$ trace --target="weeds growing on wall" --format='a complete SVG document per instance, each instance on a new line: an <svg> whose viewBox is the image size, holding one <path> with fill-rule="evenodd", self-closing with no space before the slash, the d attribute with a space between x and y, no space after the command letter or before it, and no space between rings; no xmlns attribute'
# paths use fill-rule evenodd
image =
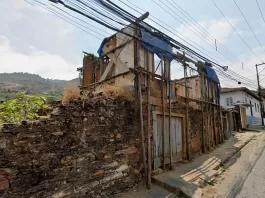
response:
<svg viewBox="0 0 265 198"><path fill-rule="evenodd" d="M80 89L78 88L71 87L73 88L66 88L64 92L64 94L62 100L62 104L64 104L65 105L69 103L70 101L75 100L80 98Z"/></svg>
<svg viewBox="0 0 265 198"><path fill-rule="evenodd" d="M129 100L129 101L134 99L133 95L130 91L126 90L122 87L117 86L113 85L103 84L105 85L101 85L97 87L95 92L101 93L106 96L110 96L115 98L119 98L127 100Z"/></svg>

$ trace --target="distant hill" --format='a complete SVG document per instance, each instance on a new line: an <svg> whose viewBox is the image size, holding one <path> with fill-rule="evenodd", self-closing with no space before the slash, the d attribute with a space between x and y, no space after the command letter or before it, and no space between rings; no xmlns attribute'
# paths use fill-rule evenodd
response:
<svg viewBox="0 0 265 198"><path fill-rule="evenodd" d="M46 79L41 77L41 76L35 74L25 73L0 73L0 101L6 100L11 98L18 92L25 91L29 94L40 95L45 95L60 98L63 92L63 89L67 87L77 87L80 83L80 82L79 78L73 79L69 81L61 80Z"/></svg>

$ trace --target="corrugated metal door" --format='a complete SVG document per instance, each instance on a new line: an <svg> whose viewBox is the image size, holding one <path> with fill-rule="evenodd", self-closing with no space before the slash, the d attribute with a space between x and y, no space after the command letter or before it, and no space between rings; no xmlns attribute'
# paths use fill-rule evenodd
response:
<svg viewBox="0 0 265 198"><path fill-rule="evenodd" d="M154 117L153 121L154 121L153 125L154 131L154 169L156 169L162 166L163 160L163 131L162 122L163 116L159 114L155 114ZM172 162L176 162L177 160L181 158L182 146L182 122L181 118L176 117L172 116L171 120L172 140ZM169 133L169 116L165 116L165 137L166 145L165 143L166 149L166 160L165 158L166 164L170 164L170 154Z"/></svg>

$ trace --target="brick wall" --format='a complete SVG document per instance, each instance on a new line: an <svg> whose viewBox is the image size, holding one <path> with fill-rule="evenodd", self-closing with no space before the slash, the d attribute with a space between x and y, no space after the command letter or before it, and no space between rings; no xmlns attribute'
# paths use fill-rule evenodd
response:
<svg viewBox="0 0 265 198"><path fill-rule="evenodd" d="M84 55L83 62L83 86L87 86L92 84L93 82L94 84L93 76L95 70L95 79L97 83L100 79L99 68L99 62L94 60L96 59L95 58L89 55L85 56Z"/></svg>

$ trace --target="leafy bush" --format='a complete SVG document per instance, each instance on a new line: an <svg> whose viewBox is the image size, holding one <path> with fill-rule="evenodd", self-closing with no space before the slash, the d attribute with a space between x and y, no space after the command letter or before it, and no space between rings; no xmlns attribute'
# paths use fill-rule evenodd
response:
<svg viewBox="0 0 265 198"><path fill-rule="evenodd" d="M6 101L1 104L0 105L0 123L18 123L22 121L23 120L33 120L39 117L38 115L38 111L40 111L43 107L45 103L46 102L44 97L31 95L27 95L23 92L19 92L21 93L18 93L15 99L10 100Z"/></svg>

